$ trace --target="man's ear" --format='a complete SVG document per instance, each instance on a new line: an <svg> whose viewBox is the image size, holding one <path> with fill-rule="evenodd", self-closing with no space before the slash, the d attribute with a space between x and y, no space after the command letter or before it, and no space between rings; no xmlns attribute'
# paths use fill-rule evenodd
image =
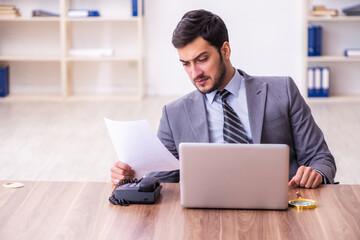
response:
<svg viewBox="0 0 360 240"><path fill-rule="evenodd" d="M223 58L225 59L229 59L231 54L231 50L229 42L225 41L222 46L221 49L221 53Z"/></svg>

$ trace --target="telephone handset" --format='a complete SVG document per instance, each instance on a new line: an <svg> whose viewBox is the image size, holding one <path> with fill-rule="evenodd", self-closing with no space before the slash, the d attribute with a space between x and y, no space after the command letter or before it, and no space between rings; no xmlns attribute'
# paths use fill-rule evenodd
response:
<svg viewBox="0 0 360 240"><path fill-rule="evenodd" d="M151 192L155 191L155 190L160 184L160 179L159 179L155 177L146 177L141 180L139 184L139 191L142 192Z"/></svg>
<svg viewBox="0 0 360 240"><path fill-rule="evenodd" d="M150 177L145 177L139 180L133 179L125 179L121 180L114 190L112 195L109 199L113 204L124 205L128 205L131 203L155 203L156 199L159 197L162 186L160 184L161 181L156 177L148 176Z"/></svg>

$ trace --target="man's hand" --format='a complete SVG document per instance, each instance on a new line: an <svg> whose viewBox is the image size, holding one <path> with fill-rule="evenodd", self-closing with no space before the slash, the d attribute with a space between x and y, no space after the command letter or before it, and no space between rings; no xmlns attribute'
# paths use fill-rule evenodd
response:
<svg viewBox="0 0 360 240"><path fill-rule="evenodd" d="M114 163L110 170L111 172L111 181L113 184L117 184L121 179L128 178L133 178L135 173L135 171L131 169L131 167L125 163L121 162L122 161L118 161Z"/></svg>
<svg viewBox="0 0 360 240"><path fill-rule="evenodd" d="M295 176L290 180L289 185L291 187L298 187L313 188L317 188L322 182L322 175L314 170L310 167L300 166L302 167L299 167Z"/></svg>

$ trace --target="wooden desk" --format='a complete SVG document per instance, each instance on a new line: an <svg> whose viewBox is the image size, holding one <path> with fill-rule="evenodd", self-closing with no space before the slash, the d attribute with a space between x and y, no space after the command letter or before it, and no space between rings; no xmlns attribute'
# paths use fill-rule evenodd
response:
<svg viewBox="0 0 360 240"><path fill-rule="evenodd" d="M109 183L53 182L24 182L26 187L18 189L7 189L3 187L4 182L0 180L0 239L138 239L360 239L360 185L334 185L324 186L315 190L299 189L304 197L316 199L319 204L318 208L300 211L290 207L287 211L233 210L218 210L184 209L180 206L179 191L179 184L163 184L162 194L158 202L154 205L132 205L127 207L115 206L109 203L108 199L113 186ZM289 198L295 198L295 193L298 189L289 189Z"/></svg>

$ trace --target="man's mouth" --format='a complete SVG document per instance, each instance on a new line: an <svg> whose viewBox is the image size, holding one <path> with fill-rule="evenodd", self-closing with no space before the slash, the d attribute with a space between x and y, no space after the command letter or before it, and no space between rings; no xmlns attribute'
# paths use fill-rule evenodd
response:
<svg viewBox="0 0 360 240"><path fill-rule="evenodd" d="M206 84L204 83L210 78L206 77L201 77L203 78L196 79L195 82L200 85Z"/></svg>

